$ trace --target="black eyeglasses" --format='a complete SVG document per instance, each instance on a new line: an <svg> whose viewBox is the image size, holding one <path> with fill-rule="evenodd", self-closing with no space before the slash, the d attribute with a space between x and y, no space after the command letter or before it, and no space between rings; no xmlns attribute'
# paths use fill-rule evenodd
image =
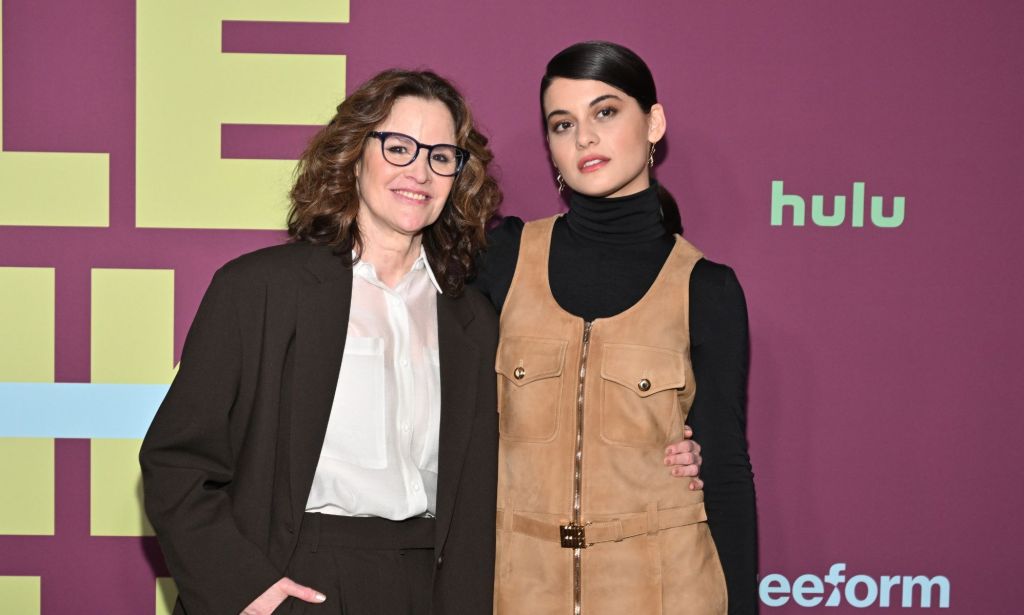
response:
<svg viewBox="0 0 1024 615"><path fill-rule="evenodd" d="M380 139L384 159L391 164L402 167L412 164L416 159L420 150L425 149L428 153L428 165L434 173L441 176L450 177L460 173L471 154L466 150L450 144L442 144L428 145L420 143L410 136L401 133L393 132L372 131L368 136Z"/></svg>

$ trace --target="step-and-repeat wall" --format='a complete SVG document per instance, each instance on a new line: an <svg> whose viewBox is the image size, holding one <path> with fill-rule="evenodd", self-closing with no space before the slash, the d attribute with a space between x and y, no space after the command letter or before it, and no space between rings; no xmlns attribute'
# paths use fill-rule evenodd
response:
<svg viewBox="0 0 1024 615"><path fill-rule="evenodd" d="M430 67L453 79L467 95L496 152L508 213L532 219L561 210L539 120L538 81L548 58L570 42L611 39L636 49L652 66L670 125L655 174L678 198L688 237L712 259L735 267L748 295L752 336L749 432L759 505L762 609L770 613L858 612L862 609L998 614L1022 612L1022 488L1024 293L1021 282L1024 178L1024 10L1018 2L850 1L737 2L584 0L533 2L370 0L3 0L0 155L0 613L137 615L169 612L175 590L140 504L138 444L174 373L185 334L214 269L242 252L281 241L290 173L304 143L347 91L386 67Z"/></svg>

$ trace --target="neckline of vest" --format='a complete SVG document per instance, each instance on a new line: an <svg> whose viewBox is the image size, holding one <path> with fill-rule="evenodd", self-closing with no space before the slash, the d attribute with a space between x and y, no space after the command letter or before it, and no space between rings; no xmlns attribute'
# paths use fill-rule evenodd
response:
<svg viewBox="0 0 1024 615"><path fill-rule="evenodd" d="M636 302L617 314L588 321L566 309L557 301L551 288L549 271L551 246L553 239L553 231L555 222L565 214L560 214L544 220L535 222L545 224L540 229L542 233L541 237L542 249L539 255L541 270L540 282L545 301L549 301L558 312L578 321L595 323L600 322L610 322L627 317L630 313L639 309L641 305L649 301L658 289L665 284L665 280L671 262L682 257L683 247L683 238L678 235L673 235L674 243L672 249L659 270L655 280L647 290Z"/></svg>

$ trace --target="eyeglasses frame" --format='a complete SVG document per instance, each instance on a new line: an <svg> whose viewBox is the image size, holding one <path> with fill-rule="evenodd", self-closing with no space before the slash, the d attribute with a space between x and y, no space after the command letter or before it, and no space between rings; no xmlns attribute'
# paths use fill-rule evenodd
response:
<svg viewBox="0 0 1024 615"><path fill-rule="evenodd" d="M432 172L441 177L455 177L463 170L471 155L469 151L452 144L437 144L429 145L421 143L414 138L403 133L391 131L372 131L368 134L368 138L376 138L380 140L382 157L390 164L399 167L406 167L415 162L418 157L420 150L426 149L428 153L428 166ZM397 164L388 159L385 150L385 142L387 137L396 136L410 140L417 148L409 162L402 164ZM432 151L438 147L450 147L455 149L457 158L456 170L451 174L438 173L433 167L430 158Z"/></svg>

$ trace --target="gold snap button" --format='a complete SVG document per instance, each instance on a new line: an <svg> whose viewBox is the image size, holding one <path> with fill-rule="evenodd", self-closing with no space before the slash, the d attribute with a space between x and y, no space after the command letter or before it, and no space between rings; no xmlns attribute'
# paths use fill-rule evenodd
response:
<svg viewBox="0 0 1024 615"><path fill-rule="evenodd" d="M648 379L644 378L639 381L637 387L638 385L639 390L645 392L651 389L651 383Z"/></svg>
<svg viewBox="0 0 1024 615"><path fill-rule="evenodd" d="M513 374L516 380L521 380L524 378L526 373L524 368L521 366L514 369Z"/></svg>

